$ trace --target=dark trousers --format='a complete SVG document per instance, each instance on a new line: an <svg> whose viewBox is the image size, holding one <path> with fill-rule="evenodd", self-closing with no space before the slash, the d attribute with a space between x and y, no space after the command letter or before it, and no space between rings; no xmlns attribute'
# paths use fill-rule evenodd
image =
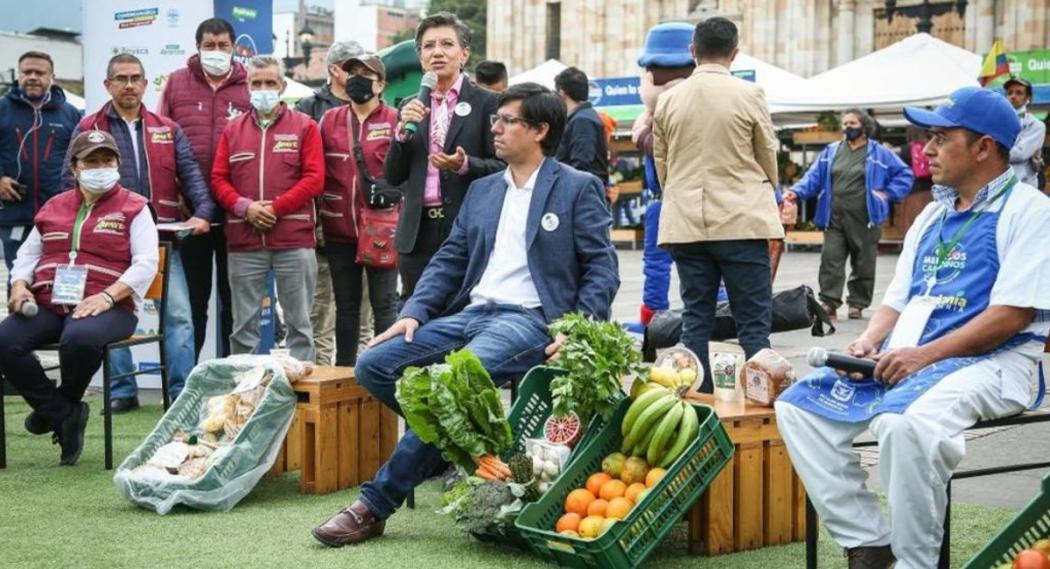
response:
<svg viewBox="0 0 1050 569"><path fill-rule="evenodd" d="M684 303L682 343L699 356L707 378L712 377L709 364L708 344L713 334L719 282L724 280L740 343L748 359L762 349L770 347L769 336L771 332L772 296L768 240L726 240L671 245L671 253L679 273L681 296ZM711 381L705 381L702 391L711 392L713 388Z"/></svg>
<svg viewBox="0 0 1050 569"><path fill-rule="evenodd" d="M857 215L833 214L829 226L824 232L824 236L819 273L820 299L826 303L836 308L842 304L843 285L847 284L848 290L847 303L851 306L866 308L870 306L873 300L878 242L881 236L880 226L869 226L866 212L862 211ZM847 256L851 266L850 277L846 284L845 267Z"/></svg>
<svg viewBox="0 0 1050 569"><path fill-rule="evenodd" d="M219 315L221 324L219 356L224 357L230 354L229 338L232 333L232 311L231 294L228 276L226 241L223 226L212 226L210 232L204 235L187 237L180 243L180 251L189 292L194 332L195 355L198 359L205 341L209 314L209 301L212 293L213 259L216 268L219 298Z"/></svg>
<svg viewBox="0 0 1050 569"><path fill-rule="evenodd" d="M362 292L362 272L367 276L369 300L374 316L374 333L378 335L395 323L397 307L397 281L398 273L396 269L380 269L364 266L355 262L356 244L329 242L326 247L336 305L336 353L335 366L355 366L360 341Z"/></svg>
<svg viewBox="0 0 1050 569"><path fill-rule="evenodd" d="M70 410L70 405L81 400L92 377L101 365L104 347L108 343L125 339L134 332L137 322L135 315L129 311L119 307L108 310L94 317L75 319L71 315L61 316L42 307L32 319L12 314L0 323L0 371L6 380L16 387L30 406L57 429ZM61 386L57 388L47 376L33 351L42 345L58 342L61 374Z"/></svg>
<svg viewBox="0 0 1050 569"><path fill-rule="evenodd" d="M412 295L419 280L425 268L444 240L448 236L448 232L443 226L448 224L443 224L441 219L433 219L428 217L427 213L430 208L424 208L424 214L419 229L415 246L412 252L405 254L400 254L398 262L402 285L401 298L408 299Z"/></svg>

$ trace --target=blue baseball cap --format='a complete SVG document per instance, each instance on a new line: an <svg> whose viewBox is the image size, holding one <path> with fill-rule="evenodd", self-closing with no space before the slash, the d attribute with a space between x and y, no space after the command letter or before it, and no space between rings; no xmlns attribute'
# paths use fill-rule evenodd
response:
<svg viewBox="0 0 1050 569"><path fill-rule="evenodd" d="M1021 128L1020 122L1012 106L1002 94L978 87L965 87L955 91L949 96L947 101L931 111L916 107L905 107L903 112L908 121L915 125L925 128L937 127L942 128L965 128L978 133L989 136L1007 148L1012 148Z"/></svg>
<svg viewBox="0 0 1050 569"><path fill-rule="evenodd" d="M656 25L650 29L647 35L643 52L638 61L639 67L661 67L668 68L685 67L694 63L693 57L690 52L690 47L695 26L682 22L669 22Z"/></svg>

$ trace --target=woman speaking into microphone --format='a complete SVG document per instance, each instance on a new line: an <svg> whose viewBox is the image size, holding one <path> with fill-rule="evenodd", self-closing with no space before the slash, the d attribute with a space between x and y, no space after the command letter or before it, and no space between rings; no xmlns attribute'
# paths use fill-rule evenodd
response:
<svg viewBox="0 0 1050 569"><path fill-rule="evenodd" d="M119 186L119 149L109 133L93 130L80 133L71 144L72 167L77 186L50 199L36 215L31 233L20 248L11 271L12 285L8 308L11 315L0 323L0 373L17 388L33 410L25 419L25 429L33 434L52 433L61 448L60 465L74 465L80 455L90 409L81 399L92 377L101 365L104 345L130 337L136 328L135 302L141 300L156 275L158 260L158 234L146 199ZM32 351L48 343L59 343L61 385L55 388ZM40 310L25 309L35 304Z"/></svg>

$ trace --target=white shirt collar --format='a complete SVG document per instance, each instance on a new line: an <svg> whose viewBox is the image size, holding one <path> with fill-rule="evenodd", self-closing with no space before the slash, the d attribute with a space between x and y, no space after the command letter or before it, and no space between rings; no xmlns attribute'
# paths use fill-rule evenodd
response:
<svg viewBox="0 0 1050 569"><path fill-rule="evenodd" d="M523 187L518 188L514 182L513 175L509 166L504 173L504 179L508 187L526 191L530 191L534 188L540 172L547 158L544 159L530 176Z"/></svg>

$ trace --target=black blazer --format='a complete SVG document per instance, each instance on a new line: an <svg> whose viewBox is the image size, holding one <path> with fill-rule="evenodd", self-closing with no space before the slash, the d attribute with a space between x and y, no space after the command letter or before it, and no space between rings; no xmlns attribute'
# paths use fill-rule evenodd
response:
<svg viewBox="0 0 1050 569"><path fill-rule="evenodd" d="M507 164L495 157L494 138L490 129L490 115L497 111L497 95L479 87L468 78L464 77L457 104L468 103L471 111L464 117L453 111L444 148L446 154L453 154L458 146L462 146L468 157L468 172L463 175L448 171L439 171L439 181L444 209L443 234L448 235L471 182L486 175L505 169ZM424 189L429 161L429 144L430 114L429 112L410 141L402 143L395 138L390 147L384 166L385 179L390 183L401 187L404 194L404 203L395 239L395 246L401 254L411 253L415 247L423 210Z"/></svg>

